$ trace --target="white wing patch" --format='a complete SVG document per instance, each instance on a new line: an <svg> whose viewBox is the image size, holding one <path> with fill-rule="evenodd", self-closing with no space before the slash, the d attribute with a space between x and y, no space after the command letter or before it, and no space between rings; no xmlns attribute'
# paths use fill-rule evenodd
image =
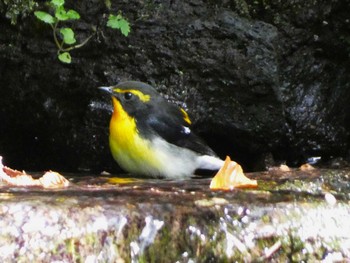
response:
<svg viewBox="0 0 350 263"><path fill-rule="evenodd" d="M191 132L190 128L185 126L183 126L183 128L182 132L186 134L190 134Z"/></svg>

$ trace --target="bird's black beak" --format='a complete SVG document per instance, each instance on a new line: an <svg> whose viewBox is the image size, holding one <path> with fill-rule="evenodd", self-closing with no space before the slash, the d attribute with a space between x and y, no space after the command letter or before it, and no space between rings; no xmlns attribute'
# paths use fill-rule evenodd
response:
<svg viewBox="0 0 350 263"><path fill-rule="evenodd" d="M98 87L98 89L99 89L110 94L114 93L113 92L113 91L112 87L108 87L102 86L103 87Z"/></svg>

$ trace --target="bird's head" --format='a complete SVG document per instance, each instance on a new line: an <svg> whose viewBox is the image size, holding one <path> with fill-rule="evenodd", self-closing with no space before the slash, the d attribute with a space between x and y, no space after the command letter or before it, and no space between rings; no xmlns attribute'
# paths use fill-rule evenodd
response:
<svg viewBox="0 0 350 263"><path fill-rule="evenodd" d="M125 111L131 116L134 117L139 113L144 113L157 103L158 100L162 100L162 98L153 87L145 83L140 82L136 81L126 81L110 87L99 87L99 89L107 92L111 94L114 108L114 111L117 112L123 109Z"/></svg>

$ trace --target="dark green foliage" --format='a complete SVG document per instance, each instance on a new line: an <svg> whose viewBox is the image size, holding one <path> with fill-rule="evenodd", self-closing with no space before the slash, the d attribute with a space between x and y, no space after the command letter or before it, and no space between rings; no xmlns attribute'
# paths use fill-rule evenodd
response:
<svg viewBox="0 0 350 263"><path fill-rule="evenodd" d="M10 19L12 24L16 24L19 16L26 16L34 10L38 5L36 1L30 0L3 0L1 1L0 2L0 12L4 12L6 17L6 18Z"/></svg>

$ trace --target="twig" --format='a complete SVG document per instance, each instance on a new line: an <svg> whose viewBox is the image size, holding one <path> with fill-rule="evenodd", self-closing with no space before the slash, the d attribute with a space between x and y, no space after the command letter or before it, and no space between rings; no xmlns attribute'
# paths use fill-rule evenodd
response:
<svg viewBox="0 0 350 263"><path fill-rule="evenodd" d="M79 48L85 45L95 34L95 32L92 34L81 43L70 47L69 48L61 49L61 51L66 52L71 51L71 50Z"/></svg>
<svg viewBox="0 0 350 263"><path fill-rule="evenodd" d="M62 50L62 46L59 42L56 34L57 28L59 22L57 21L54 25L50 24L50 26L51 26L53 30L53 34L54 40L56 45L60 52Z"/></svg>
<svg viewBox="0 0 350 263"><path fill-rule="evenodd" d="M279 250L280 249L282 244L280 240L279 240L269 248L265 250L265 253L264 258L267 259L268 259L273 256L273 254Z"/></svg>

